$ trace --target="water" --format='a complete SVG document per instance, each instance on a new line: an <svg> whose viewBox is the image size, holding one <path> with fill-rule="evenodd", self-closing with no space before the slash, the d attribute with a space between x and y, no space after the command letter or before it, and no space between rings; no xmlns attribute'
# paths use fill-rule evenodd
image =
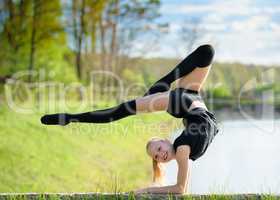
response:
<svg viewBox="0 0 280 200"><path fill-rule="evenodd" d="M212 143L205 154L200 158L194 162L190 161L191 169L191 173L188 191L193 194L226 193L267 193L280 194L280 120L239 120L241 121L225 122L221 122L221 130ZM166 177L167 184L172 184L176 183L177 168L176 161L172 161L167 164ZM177 131L175 135L179 133Z"/></svg>

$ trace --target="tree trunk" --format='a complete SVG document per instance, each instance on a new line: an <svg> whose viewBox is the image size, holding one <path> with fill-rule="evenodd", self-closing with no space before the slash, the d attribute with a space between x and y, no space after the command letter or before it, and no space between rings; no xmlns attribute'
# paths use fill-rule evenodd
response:
<svg viewBox="0 0 280 200"><path fill-rule="evenodd" d="M83 39L85 30L85 23L84 19L85 11L85 0L82 0L82 4L80 12L81 12L80 17L80 22L81 26L79 30L80 30L79 34L78 35L78 45L77 60L76 58L77 64L76 62L77 68L78 77L81 81L82 77L82 60L81 55Z"/></svg>
<svg viewBox="0 0 280 200"><path fill-rule="evenodd" d="M3 31L7 34L7 38L10 46L11 47L13 56L11 57L11 61L13 64L14 68L16 68L17 64L17 59L16 54L17 56L18 47L15 35L16 31L14 30L17 28L15 24L15 11L14 4L12 0L6 0L5 3L8 7L9 13L9 22L7 26L5 26L5 31Z"/></svg>
<svg viewBox="0 0 280 200"><path fill-rule="evenodd" d="M30 48L29 63L28 72L29 70L28 78L28 82L31 82L32 80L32 72L34 68L35 58L34 56L36 52L36 46L35 42L36 36L36 23L37 13L39 5L39 0L33 0L33 7L32 22L31 29L32 27L31 33Z"/></svg>
<svg viewBox="0 0 280 200"><path fill-rule="evenodd" d="M113 8L113 15L110 22L109 22L111 30L111 40L109 48L108 62L108 66L109 70L113 73L116 73L115 67L116 59L115 61L116 56L117 36L117 32L119 13L119 0L115 0L115 1L112 6ZM110 79L108 82L108 84L110 88L114 88L117 84L116 80Z"/></svg>
<svg viewBox="0 0 280 200"><path fill-rule="evenodd" d="M119 10L119 0L116 0L113 6L114 7L115 15L113 16L112 23L112 35L110 47L110 60L109 58L110 63L109 65L112 72L115 72L114 66L116 55L117 57L117 30L118 26Z"/></svg>
<svg viewBox="0 0 280 200"><path fill-rule="evenodd" d="M106 32L105 25L104 27L102 16L99 20L100 37L101 49L101 69L102 71L106 71L107 67L107 53L105 41ZM103 99L104 96L104 89L107 85L106 77L103 74L102 77L100 91L101 94L100 94Z"/></svg>
<svg viewBox="0 0 280 200"><path fill-rule="evenodd" d="M6 27L7 30L4 31L8 34L7 35L9 43L13 49L14 47L14 39L13 35L11 31L13 31L14 27L13 28L14 18L14 11L13 4L12 0L6 0L5 3L7 6L8 4L9 14L9 19L11 26L12 27Z"/></svg>
<svg viewBox="0 0 280 200"><path fill-rule="evenodd" d="M79 6L77 1L76 0L72 0L72 11L73 29L74 41L76 50L75 57L76 57L75 60L76 70L78 79L81 80L82 78L82 54L81 56L82 48L83 38L85 26L84 18L85 10L85 0L82 0L82 4L80 8L78 8ZM79 13L80 12L79 22L77 19L77 13Z"/></svg>
<svg viewBox="0 0 280 200"><path fill-rule="evenodd" d="M105 37L105 32L106 34L105 28L103 24L103 19L101 18L100 17L99 22L100 35L101 51L101 68L104 72L106 69L106 52L107 54L106 50Z"/></svg>
<svg viewBox="0 0 280 200"><path fill-rule="evenodd" d="M91 32L92 30L91 37L91 53L95 55L96 53L96 25L94 25L96 24L92 25L92 29Z"/></svg>

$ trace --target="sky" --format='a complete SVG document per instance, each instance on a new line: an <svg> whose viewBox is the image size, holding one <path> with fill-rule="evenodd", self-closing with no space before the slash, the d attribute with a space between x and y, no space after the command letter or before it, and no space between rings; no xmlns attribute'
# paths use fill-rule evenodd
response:
<svg viewBox="0 0 280 200"><path fill-rule="evenodd" d="M252 64L280 64L280 0L226 0L162 0L162 4L160 9L161 17L157 20L160 22L169 22L169 32L165 34L160 34L160 39L153 51L149 51L147 54L148 57L184 57L187 53L183 41L178 39L181 28L184 23L188 24L187 20L192 19L199 21L199 26L203 37L197 42L195 46L205 43L210 43L216 48L216 61L237 62Z"/></svg>

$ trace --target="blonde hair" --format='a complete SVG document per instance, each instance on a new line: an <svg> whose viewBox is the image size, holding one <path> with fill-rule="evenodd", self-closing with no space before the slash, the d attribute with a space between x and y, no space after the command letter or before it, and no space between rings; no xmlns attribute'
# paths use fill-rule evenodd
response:
<svg viewBox="0 0 280 200"><path fill-rule="evenodd" d="M163 165L152 158L153 175L153 182L161 185L162 183L163 185L164 179L164 173L165 175ZM149 155L149 151L148 153L150 147L153 142L158 141L163 139L161 138L157 137L153 137L149 139L146 145L146 150Z"/></svg>

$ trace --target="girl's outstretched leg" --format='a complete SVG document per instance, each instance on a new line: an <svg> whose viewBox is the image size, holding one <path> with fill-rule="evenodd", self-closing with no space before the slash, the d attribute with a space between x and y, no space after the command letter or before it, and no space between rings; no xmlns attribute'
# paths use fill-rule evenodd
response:
<svg viewBox="0 0 280 200"><path fill-rule="evenodd" d="M200 46L182 61L170 72L162 78L155 83L153 85L145 94L144 96L160 92L164 92L169 90L170 88L171 83L180 78L187 75L193 71L197 67L201 68L209 66L212 62L215 53L213 47L210 45L204 45Z"/></svg>
<svg viewBox="0 0 280 200"><path fill-rule="evenodd" d="M118 106L107 109L94 111L92 112L88 112L76 114L60 113L56 114L44 115L41 119L41 123L48 125L66 125L71 122L94 123L106 123L111 122L133 115L137 113L148 112L153 112L167 109L168 100L169 92L164 93L156 94L144 97L140 97L135 100L128 101L120 104Z"/></svg>
<svg viewBox="0 0 280 200"><path fill-rule="evenodd" d="M46 115L41 118L41 122L44 124L49 125L66 125L72 122L96 123L106 123L118 120L125 117L136 114L136 100L131 100L133 101L129 101L122 103L115 107L107 109L99 110L91 112L88 112L76 114L60 113L56 114Z"/></svg>

